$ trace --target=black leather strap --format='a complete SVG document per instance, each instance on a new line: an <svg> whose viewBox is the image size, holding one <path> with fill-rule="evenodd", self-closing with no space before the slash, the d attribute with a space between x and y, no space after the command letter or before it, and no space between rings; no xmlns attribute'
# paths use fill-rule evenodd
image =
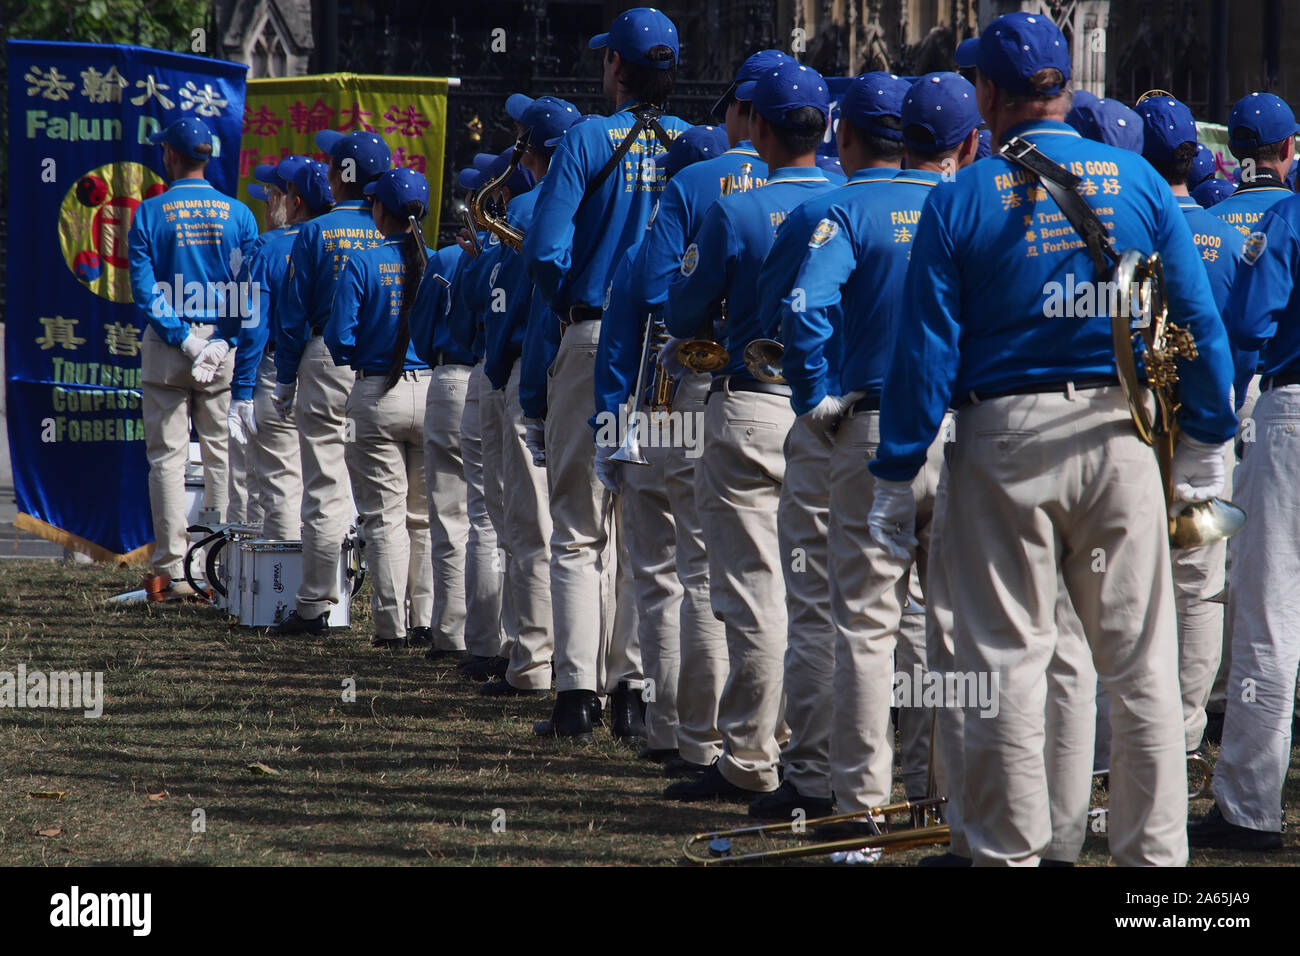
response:
<svg viewBox="0 0 1300 956"><path fill-rule="evenodd" d="M1114 248L1108 231L1095 211L1077 191L1081 179L1045 155L1031 142L1020 137L1013 137L999 150L999 155L1035 175L1085 243L1099 275L1104 273L1120 258Z"/></svg>
<svg viewBox="0 0 1300 956"><path fill-rule="evenodd" d="M588 183L578 207L579 211L590 196L601 187L621 161L645 128L650 128L666 149L671 141L658 119L661 112L657 106L645 104L633 107L632 114L637 118L635 123L604 166L593 180Z"/></svg>
<svg viewBox="0 0 1300 956"><path fill-rule="evenodd" d="M1270 390L1274 388L1282 387L1300 384L1300 372L1286 372L1284 371L1271 376L1264 377L1261 381L1261 392Z"/></svg>

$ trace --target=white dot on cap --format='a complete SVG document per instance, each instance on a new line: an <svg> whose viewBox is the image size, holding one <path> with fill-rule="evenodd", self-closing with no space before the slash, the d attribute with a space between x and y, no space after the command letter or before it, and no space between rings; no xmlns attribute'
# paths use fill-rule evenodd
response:
<svg viewBox="0 0 1300 956"><path fill-rule="evenodd" d="M1037 22L1035 17L1031 16L1027 17L1027 22L1031 23L1035 23Z"/></svg>
<svg viewBox="0 0 1300 956"><path fill-rule="evenodd" d="M936 105L936 108L935 106L936 111L940 111L942 110L942 106L940 105Z"/></svg>
<svg viewBox="0 0 1300 956"><path fill-rule="evenodd" d="M1030 47L1027 45L1023 45L1022 48L1025 51L1029 51Z"/></svg>
<svg viewBox="0 0 1300 956"><path fill-rule="evenodd" d="M1122 118L1118 118L1117 121L1118 125L1122 126L1126 126L1126 120Z"/></svg>
<svg viewBox="0 0 1300 956"><path fill-rule="evenodd" d="M940 78L936 76L935 77L931 77L931 82L935 84L941 83L940 82Z"/></svg>

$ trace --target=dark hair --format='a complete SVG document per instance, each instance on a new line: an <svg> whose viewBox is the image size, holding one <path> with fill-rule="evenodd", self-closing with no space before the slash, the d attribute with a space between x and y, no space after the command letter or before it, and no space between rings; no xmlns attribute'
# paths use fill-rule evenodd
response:
<svg viewBox="0 0 1300 956"><path fill-rule="evenodd" d="M341 161L337 158L331 158L331 168L339 170L340 174L339 179L340 185L339 194L335 196L335 200L350 200L365 199L364 187L369 180L358 179L350 181L344 179L342 175L343 168Z"/></svg>
<svg viewBox="0 0 1300 956"><path fill-rule="evenodd" d="M1175 186L1186 184L1192 163L1197 153L1197 144L1189 141L1181 144L1174 150L1174 159L1170 162L1152 162L1153 167L1166 181Z"/></svg>
<svg viewBox="0 0 1300 956"><path fill-rule="evenodd" d="M826 126L826 115L815 107L805 106L787 113L785 119L789 126L781 126L769 123L775 137L783 149L793 155L804 155L815 151L824 138ZM754 111L751 102L751 116Z"/></svg>
<svg viewBox="0 0 1300 956"><path fill-rule="evenodd" d="M1258 162L1270 162L1282 160L1291 137L1273 143L1250 147L1229 147L1232 154L1239 162L1245 159L1252 159ZM1244 127L1234 127L1230 132L1230 139L1248 140L1254 137L1254 131Z"/></svg>
<svg viewBox="0 0 1300 956"><path fill-rule="evenodd" d="M635 63L624 57L622 63L621 83L638 102L652 104L663 107L674 89L677 75L677 65L672 49L665 45L656 45L647 52L647 57L654 62L672 62L667 69L658 69ZM615 51L606 46L606 61L611 61Z"/></svg>
<svg viewBox="0 0 1300 956"><path fill-rule="evenodd" d="M415 229L407 234L401 246L403 273L397 333L392 360L386 381L385 392L391 390L400 378L404 369L406 349L410 339L410 326L409 319L424 270L423 257L420 252L419 243L423 241ZM413 215L418 222L424 218L427 210L424 204L415 199L404 204L400 217L404 222ZM392 210L385 206L385 214L393 215Z"/></svg>
<svg viewBox="0 0 1300 956"><path fill-rule="evenodd" d="M901 139L897 140L870 133L842 116L839 123L848 124L853 131L855 140L864 145L870 159L882 161L893 161L901 159L904 153L904 144ZM901 131L901 118L894 116L879 116L874 121L875 125L893 130Z"/></svg>
<svg viewBox="0 0 1300 956"><path fill-rule="evenodd" d="M1066 97L1066 109L1068 110L1073 98L1073 93L1065 86L1066 80L1061 71L1055 68L1044 68L1031 75L1026 81L1031 89L1029 93L1014 92L998 86L1005 106L1013 107L1025 102L1037 104L1043 107L1053 104L1062 97Z"/></svg>
<svg viewBox="0 0 1300 956"><path fill-rule="evenodd" d="M910 142L906 146L908 152L924 158L926 162L939 162L948 157L955 157L960 149L960 144L946 149L939 149L935 144L933 133L929 130L918 125L909 125L903 133Z"/></svg>
<svg viewBox="0 0 1300 956"><path fill-rule="evenodd" d="M212 149L211 144L203 143L194 147L196 151L206 154L200 158L192 157L170 146L174 154L176 164L182 172L188 174L203 169L211 157Z"/></svg>
<svg viewBox="0 0 1300 956"><path fill-rule="evenodd" d="M291 196L296 194L303 199L304 205L307 209L310 217L314 218L332 210L334 205L333 200L325 202L318 207L313 207L307 204L305 197L295 183L289 182L286 187L293 192L286 192L286 198L291 198Z"/></svg>

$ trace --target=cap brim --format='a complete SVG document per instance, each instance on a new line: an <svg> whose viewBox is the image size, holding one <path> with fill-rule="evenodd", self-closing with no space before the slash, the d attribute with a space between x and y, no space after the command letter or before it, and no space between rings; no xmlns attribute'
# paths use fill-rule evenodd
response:
<svg viewBox="0 0 1300 956"><path fill-rule="evenodd" d="M363 186L363 193L367 195L373 195L376 191L380 180L377 178L367 183Z"/></svg>
<svg viewBox="0 0 1300 956"><path fill-rule="evenodd" d="M260 182L268 185L274 184L277 178L277 165L261 164L254 169L253 177Z"/></svg>
<svg viewBox="0 0 1300 956"><path fill-rule="evenodd" d="M736 84L735 83L734 94L737 99L745 101L752 101L754 91L757 85L757 81L752 80Z"/></svg>
<svg viewBox="0 0 1300 956"><path fill-rule="evenodd" d="M508 97L505 106L506 111L512 118L518 122L523 122L524 113L527 109L535 100L533 98L521 93L515 93Z"/></svg>
<svg viewBox="0 0 1300 956"><path fill-rule="evenodd" d="M737 83L733 81L714 104L710 111L710 116L721 121L725 120L726 111L729 104L729 100L734 94L737 87Z"/></svg>
<svg viewBox="0 0 1300 956"><path fill-rule="evenodd" d="M261 182L249 183L248 190L248 194L253 198L263 201L267 201L268 197L265 186Z"/></svg>
<svg viewBox="0 0 1300 956"><path fill-rule="evenodd" d="M594 49L602 48L608 45L610 33L603 33L595 36L589 41L589 48Z"/></svg>
<svg viewBox="0 0 1300 956"><path fill-rule="evenodd" d="M482 180L482 176L479 170L470 168L460 170L458 177L458 182L461 187L470 190L476 189Z"/></svg>
<svg viewBox="0 0 1300 956"><path fill-rule="evenodd" d="M498 154L478 153L473 158L473 167L481 172L487 170L498 158Z"/></svg>
<svg viewBox="0 0 1300 956"><path fill-rule="evenodd" d="M150 143L160 145L164 143L166 138L167 129L163 129L149 135L148 139Z"/></svg>
<svg viewBox="0 0 1300 956"><path fill-rule="evenodd" d="M957 46L954 56L955 64L959 69L976 68L977 53L979 45L979 37L972 37L964 41Z"/></svg>
<svg viewBox="0 0 1300 956"><path fill-rule="evenodd" d="M318 148L327 153L332 154L332 149L338 142L344 138L344 134L334 130L322 130L315 135L315 142Z"/></svg>

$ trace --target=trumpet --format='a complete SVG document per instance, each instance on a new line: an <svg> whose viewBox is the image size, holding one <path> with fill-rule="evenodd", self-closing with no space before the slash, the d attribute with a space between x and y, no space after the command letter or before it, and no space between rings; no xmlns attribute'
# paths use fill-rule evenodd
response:
<svg viewBox="0 0 1300 956"><path fill-rule="evenodd" d="M1130 326L1131 307L1112 310L1112 333L1118 376L1140 439L1155 448L1167 505L1174 502L1172 460L1179 432L1176 360L1194 361L1199 353L1191 331L1169 322L1162 261L1157 252L1147 256L1132 248L1119 256L1113 271L1120 304L1136 307L1138 321ZM1230 536L1245 526L1246 512L1230 502L1215 498L1189 505L1168 521L1170 542L1174 548L1198 547ZM1141 344L1148 383L1155 397L1156 415L1149 413L1136 369L1135 346Z"/></svg>
<svg viewBox="0 0 1300 956"><path fill-rule="evenodd" d="M713 338L706 338L704 326L697 333L697 337L681 343L678 347L677 356L683 366L696 373L713 373L723 368L730 362L730 352ZM738 185L730 174L722 186L721 195L726 196L735 191L747 191L753 188L752 172L752 163L742 163L740 170L740 176ZM726 301L721 306L721 315L718 325L725 326L726 318ZM714 335L718 334L715 329L709 331Z"/></svg>
<svg viewBox="0 0 1300 956"><path fill-rule="evenodd" d="M618 448L610 456L610 460L637 465L651 465L650 461L646 459L641 449L639 422L644 401L645 370L654 327L654 319L652 313L647 319L634 390L635 399L623 439Z"/></svg>
<svg viewBox="0 0 1300 956"><path fill-rule="evenodd" d="M509 224L504 216L495 215L487 206L489 197L508 180L518 166L527 146L527 131L523 131L516 141L510 162L502 173L480 186L469 203L469 213L474 223L483 229L497 236L501 242L516 251L521 251L525 233Z"/></svg>

